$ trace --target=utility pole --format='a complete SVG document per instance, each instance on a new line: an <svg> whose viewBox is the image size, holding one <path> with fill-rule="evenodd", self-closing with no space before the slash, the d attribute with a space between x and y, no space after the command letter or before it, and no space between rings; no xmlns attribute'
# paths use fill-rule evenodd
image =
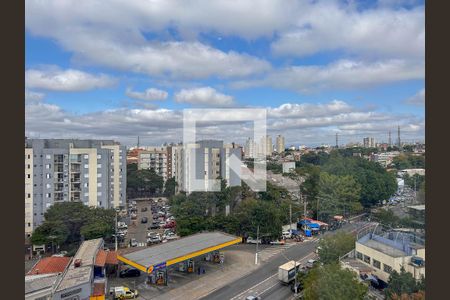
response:
<svg viewBox="0 0 450 300"><path fill-rule="evenodd" d="M289 228L290 226L290 233L292 236L292 206L290 203L289 207L290 221Z"/></svg>
<svg viewBox="0 0 450 300"><path fill-rule="evenodd" d="M255 261L256 266L258 263L258 251L259 235L259 226L258 224L257 229L256 245Z"/></svg>
<svg viewBox="0 0 450 300"><path fill-rule="evenodd" d="M115 212L115 249L116 253L118 250L118 243L117 230L118 216L118 212L116 207Z"/></svg>

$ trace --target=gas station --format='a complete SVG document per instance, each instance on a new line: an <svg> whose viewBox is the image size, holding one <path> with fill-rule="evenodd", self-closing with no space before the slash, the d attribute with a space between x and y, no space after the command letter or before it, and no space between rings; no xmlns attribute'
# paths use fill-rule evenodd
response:
<svg viewBox="0 0 450 300"><path fill-rule="evenodd" d="M232 245L237 244L242 242L242 238L224 233L220 232L206 232L192 235L176 240L142 249L137 249L134 251L130 248L126 251L120 252L117 256L118 260L139 270L147 274L148 278L147 282L151 284L163 285L167 285L168 281L168 271L171 266L180 272L193 273L195 270L195 263L194 258L205 256L205 260L223 264L224 260L224 255L219 250Z"/></svg>

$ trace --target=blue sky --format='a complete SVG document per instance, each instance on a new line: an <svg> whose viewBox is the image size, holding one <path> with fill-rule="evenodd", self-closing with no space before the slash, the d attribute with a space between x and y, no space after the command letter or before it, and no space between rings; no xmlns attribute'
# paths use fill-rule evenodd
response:
<svg viewBox="0 0 450 300"><path fill-rule="evenodd" d="M401 125L403 140L424 140L424 2L411 0L371 1L303 1L299 0L271 1L152 1L67 1L63 3L56 1L28 1L26 8L26 68L25 72L26 136L96 138L112 138L132 146L138 134L147 145L181 141L182 110L186 108L222 108L225 116L228 108L268 108L268 134L284 134L288 145L334 143L334 133L340 133L342 142L360 142L364 136L373 136L379 141L387 141L387 133ZM219 128L206 128L205 134L212 138L222 135L225 140L241 142L250 134L241 127L231 125Z"/></svg>

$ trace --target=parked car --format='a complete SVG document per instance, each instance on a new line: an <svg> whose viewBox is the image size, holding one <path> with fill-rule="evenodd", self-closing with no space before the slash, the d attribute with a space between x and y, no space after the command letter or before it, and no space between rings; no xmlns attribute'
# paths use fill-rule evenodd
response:
<svg viewBox="0 0 450 300"><path fill-rule="evenodd" d="M132 238L130 241L130 246L133 247L137 247L138 245L138 243L136 239Z"/></svg>
<svg viewBox="0 0 450 300"><path fill-rule="evenodd" d="M259 238L258 240L251 237L248 237L247 239L247 243L250 244L261 244L261 240Z"/></svg>
<svg viewBox="0 0 450 300"><path fill-rule="evenodd" d="M165 235L163 236L163 240L169 241L170 240L174 240L179 238L180 237L174 234L172 235Z"/></svg>
<svg viewBox="0 0 450 300"><path fill-rule="evenodd" d="M147 217L143 217L141 220L141 223L147 223L148 222L148 218Z"/></svg>
<svg viewBox="0 0 450 300"><path fill-rule="evenodd" d="M318 261L313 259L309 259L305 265L307 268L313 268L318 262Z"/></svg>
<svg viewBox="0 0 450 300"><path fill-rule="evenodd" d="M153 222L148 228L150 230L154 229L158 229L160 226L160 224L158 223Z"/></svg>
<svg viewBox="0 0 450 300"><path fill-rule="evenodd" d="M244 299L249 300L258 300L262 299L258 296L256 296L250 295L252 296L248 296Z"/></svg>
<svg viewBox="0 0 450 300"><path fill-rule="evenodd" d="M141 212L146 212L147 211L147 207L143 207L142 209L141 207Z"/></svg>
<svg viewBox="0 0 450 300"><path fill-rule="evenodd" d="M285 243L285 240L274 240L276 241L271 241L270 244L273 245L285 245L286 241Z"/></svg>
<svg viewBox="0 0 450 300"><path fill-rule="evenodd" d="M168 228L174 228L176 226L176 222L174 221L169 221L169 222L164 224L163 227L163 228L167 229Z"/></svg>
<svg viewBox="0 0 450 300"><path fill-rule="evenodd" d="M110 290L110 295L112 295L114 300L119 299L119 300L126 299L133 299L138 297L138 292L137 290L129 289L128 287L124 287L123 286L119 287L111 287Z"/></svg>
<svg viewBox="0 0 450 300"><path fill-rule="evenodd" d="M121 271L120 270L119 277L123 278L126 277L139 277L141 274L140 270L133 268L129 268Z"/></svg>

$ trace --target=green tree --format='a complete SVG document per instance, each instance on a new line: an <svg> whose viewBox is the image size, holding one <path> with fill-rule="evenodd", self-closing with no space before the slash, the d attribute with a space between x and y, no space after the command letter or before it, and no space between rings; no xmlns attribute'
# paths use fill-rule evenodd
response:
<svg viewBox="0 0 450 300"><path fill-rule="evenodd" d="M42 223L42 225L37 227L34 232L31 238L31 242L36 245L49 244L53 242L57 245L62 245L68 239L69 235L69 231L66 225L61 221L50 221Z"/></svg>
<svg viewBox="0 0 450 300"><path fill-rule="evenodd" d="M410 295L416 293L420 291L425 291L425 279L423 278L418 281L415 280L411 273L407 272L402 266L400 273L394 270L390 275L388 283L388 287L385 291L386 297L388 299L394 299L400 295L406 294Z"/></svg>
<svg viewBox="0 0 450 300"><path fill-rule="evenodd" d="M355 236L351 233L339 231L332 235L326 236L320 240L318 253L320 258L320 261L325 264L333 263L337 263L340 257L350 252L355 246Z"/></svg>
<svg viewBox="0 0 450 300"><path fill-rule="evenodd" d="M316 267L312 269L304 280L304 299L309 300L314 300L318 299L325 300L333 300L364 299L367 293L368 287L364 284L358 281L356 274L349 270L343 269L337 264L329 264L321 267Z"/></svg>
<svg viewBox="0 0 450 300"><path fill-rule="evenodd" d="M174 177L170 177L172 178L167 179L165 183L164 184L164 193L166 197L169 197L174 196L176 191L176 187L178 186L177 182L176 182Z"/></svg>
<svg viewBox="0 0 450 300"><path fill-rule="evenodd" d="M316 214L318 213L321 219L327 219L332 216L338 214L342 214L346 216L353 214L362 210L362 207L360 203L360 198L361 188L359 183L351 176L337 176L323 172L320 174L318 198L319 202L318 209L320 210Z"/></svg>

